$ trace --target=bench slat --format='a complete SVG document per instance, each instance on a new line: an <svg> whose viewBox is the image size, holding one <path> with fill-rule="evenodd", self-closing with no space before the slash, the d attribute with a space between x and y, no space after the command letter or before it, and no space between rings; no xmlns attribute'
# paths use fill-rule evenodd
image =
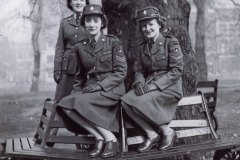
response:
<svg viewBox="0 0 240 160"><path fill-rule="evenodd" d="M41 140L42 139L44 138L44 130L42 128L38 128L37 132Z"/></svg>
<svg viewBox="0 0 240 160"><path fill-rule="evenodd" d="M44 109L48 109L46 110L51 111L52 110L54 106L54 102L52 101L46 101L44 105Z"/></svg>
<svg viewBox="0 0 240 160"><path fill-rule="evenodd" d="M43 124L47 125L49 120L46 116L42 116L41 119L41 120L43 123Z"/></svg>
<svg viewBox="0 0 240 160"><path fill-rule="evenodd" d="M186 106L191 105L202 104L202 99L201 95L197 95L193 96L184 97L178 102L178 106Z"/></svg>
<svg viewBox="0 0 240 160"><path fill-rule="evenodd" d="M189 129L176 131L177 137L178 138L182 138L196 136L202 135L211 134L211 132L209 128L207 127L203 128L201 128ZM144 136L134 136L132 137L128 137L127 140L127 144L130 145L139 144L143 143L145 139Z"/></svg>
<svg viewBox="0 0 240 160"><path fill-rule="evenodd" d="M203 93L206 98L206 99L211 98L213 98L217 96L217 93L215 92L203 92Z"/></svg>
<svg viewBox="0 0 240 160"><path fill-rule="evenodd" d="M95 144L95 138L93 137L87 137L71 136L58 136L50 135L47 140L47 142L65 143L68 144L80 143L85 144Z"/></svg>
<svg viewBox="0 0 240 160"><path fill-rule="evenodd" d="M196 127L194 128L201 127L206 127L208 126L208 122L205 120L172 120L169 124L168 126L172 128L183 127Z"/></svg>
<svg viewBox="0 0 240 160"><path fill-rule="evenodd" d="M65 128L64 123L61 121L53 121L50 125L51 128Z"/></svg>
<svg viewBox="0 0 240 160"><path fill-rule="evenodd" d="M22 149L20 142L20 139L19 138L15 138L14 141L14 151L21 151Z"/></svg>
<svg viewBox="0 0 240 160"><path fill-rule="evenodd" d="M30 148L30 146L28 142L27 138L21 138L21 140L22 146L24 150L29 150Z"/></svg>
<svg viewBox="0 0 240 160"><path fill-rule="evenodd" d="M211 134L211 132L209 128L210 127L207 127L203 128L197 128L184 130L180 130L176 131L178 139L179 138L189 137L196 136L210 134Z"/></svg>
<svg viewBox="0 0 240 160"><path fill-rule="evenodd" d="M218 83L214 81L201 81L197 83L197 88L209 88L213 87L213 88L217 87Z"/></svg>
<svg viewBox="0 0 240 160"><path fill-rule="evenodd" d="M7 138L6 143L5 153L12 153L13 151L13 140L12 139L8 139Z"/></svg>

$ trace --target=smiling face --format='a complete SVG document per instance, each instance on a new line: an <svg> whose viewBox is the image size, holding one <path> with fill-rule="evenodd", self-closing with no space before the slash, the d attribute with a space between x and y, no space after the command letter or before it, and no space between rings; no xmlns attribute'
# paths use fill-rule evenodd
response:
<svg viewBox="0 0 240 160"><path fill-rule="evenodd" d="M72 8L73 11L78 13L82 13L84 6L86 6L86 0L71 0L71 4Z"/></svg>
<svg viewBox="0 0 240 160"><path fill-rule="evenodd" d="M159 35L161 27L157 21L157 19L155 18L150 18L152 19L148 19L140 21L140 28L145 37L149 39L154 39Z"/></svg>
<svg viewBox="0 0 240 160"><path fill-rule="evenodd" d="M100 35L101 31L101 27L103 26L102 20L100 15L86 15L84 21L85 27L87 31L88 31L90 35L95 36Z"/></svg>

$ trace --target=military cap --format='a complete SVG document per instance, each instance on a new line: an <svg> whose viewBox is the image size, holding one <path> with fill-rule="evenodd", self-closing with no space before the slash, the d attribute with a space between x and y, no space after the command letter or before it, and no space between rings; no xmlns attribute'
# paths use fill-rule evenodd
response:
<svg viewBox="0 0 240 160"><path fill-rule="evenodd" d="M81 21L81 25L84 25L84 22L85 16L90 15L100 15L103 19L103 24L102 28L105 28L107 26L108 22L107 18L101 6L94 4L88 4L90 5L86 5L83 10Z"/></svg>
<svg viewBox="0 0 240 160"><path fill-rule="evenodd" d="M85 5L82 15L84 16L94 14L104 15L104 13L101 6L95 4L91 4L86 6Z"/></svg>
<svg viewBox="0 0 240 160"><path fill-rule="evenodd" d="M166 25L165 23L166 19L166 18L160 15L159 11L156 7L150 6L148 7L147 7L137 10L137 14L136 21L139 22L143 20L155 18L161 23L163 29L165 29Z"/></svg>

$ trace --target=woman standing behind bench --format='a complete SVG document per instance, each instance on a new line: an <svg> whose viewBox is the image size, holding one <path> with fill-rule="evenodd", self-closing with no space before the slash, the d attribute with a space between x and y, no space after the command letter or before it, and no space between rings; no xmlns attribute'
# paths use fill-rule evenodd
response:
<svg viewBox="0 0 240 160"><path fill-rule="evenodd" d="M54 63L54 70L53 77L55 81L57 84L55 95L55 101L59 101L60 100L64 97L70 94L73 88L73 84L76 71L75 60L75 54L71 54L71 50L77 41L84 39L88 36L84 29L80 24L83 9L85 5L89 4L88 0L67 0L67 6L69 9L73 11L73 15L63 19L60 24L59 32L58 33L58 37L56 45Z"/></svg>
<svg viewBox="0 0 240 160"><path fill-rule="evenodd" d="M176 137L175 131L168 127L168 124L174 117L178 102L182 95L182 83L181 78L183 70L183 57L178 40L174 37L165 36L161 33L165 28L165 18L160 15L158 9L154 7L149 7L138 10L137 15L137 20L141 32L147 40L140 45L141 51L140 52L135 65L136 72L135 73L135 80L133 84L133 89L121 98L123 107L129 116L145 131L148 136L143 144L139 146L138 151L141 152L147 151L158 144L160 140L159 133L155 131L153 126L157 126L157 130L161 130L163 133L163 142L158 149L165 150L171 147Z"/></svg>
<svg viewBox="0 0 240 160"><path fill-rule="evenodd" d="M121 96L125 94L124 78L125 78L127 70L127 65L125 56L123 52L123 46L119 39L115 37L107 35L106 36L102 34L102 29L107 26L107 19L101 7L97 5L89 5L84 8L81 23L85 26L86 30L90 35L90 37L76 44L75 49L78 69L76 75L74 87L72 94L62 99L58 104L58 111L63 111L64 115L70 118L80 126L81 126L95 136L96 140L95 148L89 155L92 157L102 156L104 158L115 156L118 148L118 143L116 138L112 132L119 132L118 118L117 114L119 109L116 105ZM104 149L104 143L106 144Z"/></svg>

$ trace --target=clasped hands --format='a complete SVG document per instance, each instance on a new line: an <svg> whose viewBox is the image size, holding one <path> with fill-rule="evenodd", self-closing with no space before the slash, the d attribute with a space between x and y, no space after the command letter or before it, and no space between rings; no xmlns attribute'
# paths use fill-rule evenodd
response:
<svg viewBox="0 0 240 160"><path fill-rule="evenodd" d="M85 86L81 89L82 93L90 93L100 91L102 90L102 87L98 84L93 84Z"/></svg>
<svg viewBox="0 0 240 160"><path fill-rule="evenodd" d="M148 84L144 86L142 83L137 83L134 88L134 91L137 96L140 96L151 91L157 90L159 88L154 84Z"/></svg>

